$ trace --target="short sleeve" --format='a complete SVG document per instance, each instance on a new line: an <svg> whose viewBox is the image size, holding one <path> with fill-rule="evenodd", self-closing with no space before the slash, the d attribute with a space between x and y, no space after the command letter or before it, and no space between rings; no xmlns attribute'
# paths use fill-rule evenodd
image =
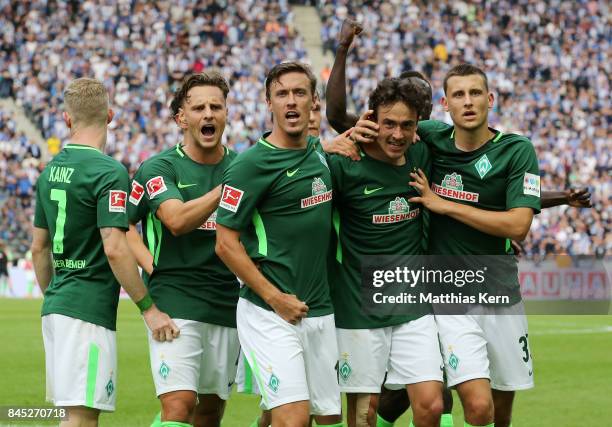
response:
<svg viewBox="0 0 612 427"><path fill-rule="evenodd" d="M222 193L221 198L217 212L217 223L235 230L244 230L252 221L253 215L259 202L267 192L270 185L270 177L263 168L258 167L254 159L244 156L238 156L224 172Z"/></svg>
<svg viewBox="0 0 612 427"><path fill-rule="evenodd" d="M516 147L508 166L506 200L506 209L510 209L518 207L529 207L533 209L535 213L539 213L541 208L540 191L540 179L538 163L534 147L529 140L523 139L513 145Z"/></svg>
<svg viewBox="0 0 612 427"><path fill-rule="evenodd" d="M34 226L40 228L48 228L47 220L45 214L41 194L41 186L39 183L36 187L35 209Z"/></svg>
<svg viewBox="0 0 612 427"><path fill-rule="evenodd" d="M176 172L170 163L162 159L154 159L144 164L142 168L142 173L141 177L143 182L145 198L151 212L155 213L161 204L165 201L171 199L176 199L183 201L182 196L177 186Z"/></svg>
<svg viewBox="0 0 612 427"><path fill-rule="evenodd" d="M135 224L142 220L146 215L148 211L144 193L145 193L144 185L140 174L141 170L139 169L132 180L127 206L128 217L130 224Z"/></svg>
<svg viewBox="0 0 612 427"><path fill-rule="evenodd" d="M109 227L115 227L124 229L128 229L127 205L128 199L129 179L127 171L124 167L118 164L116 168L110 169L104 174L99 177L96 187L97 203L97 224L98 228Z"/></svg>
<svg viewBox="0 0 612 427"><path fill-rule="evenodd" d="M421 141L428 145L433 144L433 139L432 137L434 132L442 130L449 127L446 123L435 120L424 120L418 122L417 134L418 134Z"/></svg>

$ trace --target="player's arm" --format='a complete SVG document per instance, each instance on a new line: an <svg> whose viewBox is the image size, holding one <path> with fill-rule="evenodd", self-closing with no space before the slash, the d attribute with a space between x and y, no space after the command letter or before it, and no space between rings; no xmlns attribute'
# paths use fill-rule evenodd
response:
<svg viewBox="0 0 612 427"><path fill-rule="evenodd" d="M145 245L141 236L138 232L134 224L130 224L128 232L126 234L127 241L130 249L135 257L138 264L148 275L152 274L153 268L153 257Z"/></svg>
<svg viewBox="0 0 612 427"><path fill-rule="evenodd" d="M104 227L100 229L105 254L115 277L131 298L140 308L145 321L152 332L153 338L159 341L171 341L179 336L179 329L168 315L158 310L147 291L138 271L135 260L129 248L124 230L116 227Z"/></svg>
<svg viewBox="0 0 612 427"><path fill-rule="evenodd" d="M430 189L428 179L420 168L417 173L411 173L413 181L409 183L421 193L421 197L412 197L409 202L420 203L432 212L442 215L447 215L467 225L480 231L494 236L512 239L518 241L524 240L530 228L534 213L531 207L520 207L512 208L506 211L490 211L446 200L436 194Z"/></svg>
<svg viewBox="0 0 612 427"><path fill-rule="evenodd" d="M335 59L327 85L326 92L326 116L330 124L338 133L342 133L354 126L358 119L357 115L347 112L346 75L346 64L348 52L355 35L360 34L363 29L360 25L349 19L344 19L339 36L339 44L336 53Z"/></svg>
<svg viewBox="0 0 612 427"><path fill-rule="evenodd" d="M32 260L36 278L42 292L44 294L53 277L54 273L51 251L51 242L48 229L44 228L35 227L33 229L33 239L31 247Z"/></svg>
<svg viewBox="0 0 612 427"><path fill-rule="evenodd" d="M220 259L225 263L228 268L258 295L280 316L289 323L296 324L301 318L305 317L308 311L308 306L294 295L285 294L278 289L263 276L247 253L240 241L240 232L224 226L217 223L217 229L216 233L217 237L215 250Z"/></svg>
<svg viewBox="0 0 612 427"><path fill-rule="evenodd" d="M543 191L541 200L542 208L548 208L556 206L565 205L580 208L592 208L591 195L587 188L582 189L566 189L562 191Z"/></svg>
<svg viewBox="0 0 612 427"><path fill-rule="evenodd" d="M175 237L193 231L202 225L218 207L221 194L221 184L212 190L200 197L186 202L178 199L169 199L161 203L156 212L157 216L171 232Z"/></svg>

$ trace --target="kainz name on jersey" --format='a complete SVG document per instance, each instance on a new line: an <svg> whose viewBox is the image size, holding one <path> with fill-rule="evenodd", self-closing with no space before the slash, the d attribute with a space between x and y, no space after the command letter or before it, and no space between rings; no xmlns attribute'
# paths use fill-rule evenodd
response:
<svg viewBox="0 0 612 427"><path fill-rule="evenodd" d="M401 197L397 197L389 203L389 214L385 215L373 215L372 222L376 224L395 223L404 221L415 218L419 215L420 209L409 210L409 205L405 198Z"/></svg>
<svg viewBox="0 0 612 427"><path fill-rule="evenodd" d="M109 212L115 212L126 213L126 208L127 194L125 191L117 190L111 190L109 196Z"/></svg>
<svg viewBox="0 0 612 427"><path fill-rule="evenodd" d="M69 167L65 167L51 166L49 175L48 180L50 182L54 182L71 183L71 177L74 172L74 169Z"/></svg>
<svg viewBox="0 0 612 427"><path fill-rule="evenodd" d="M444 179L442 181L441 185L438 185L432 182L432 190L437 194L441 196L459 200L467 201L477 203L479 198L479 193L468 192L463 190L462 176L454 172L454 173L445 175Z"/></svg>
<svg viewBox="0 0 612 427"><path fill-rule="evenodd" d="M318 178L314 178L312 185L312 196L302 199L301 200L301 208L305 208L327 202L332 200L332 190L327 191L326 185L322 179L317 177Z"/></svg>
<svg viewBox="0 0 612 427"><path fill-rule="evenodd" d="M144 187L139 183L135 180L133 180L132 185L132 187L129 198L129 202L135 205L139 204L144 194Z"/></svg>

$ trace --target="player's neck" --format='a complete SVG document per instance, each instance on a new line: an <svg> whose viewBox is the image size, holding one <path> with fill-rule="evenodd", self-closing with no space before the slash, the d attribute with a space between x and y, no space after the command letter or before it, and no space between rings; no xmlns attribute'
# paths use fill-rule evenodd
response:
<svg viewBox="0 0 612 427"><path fill-rule="evenodd" d="M205 148L201 147L196 143L184 139L183 151L188 157L197 163L204 164L216 164L220 162L224 155L224 147L220 142L212 148Z"/></svg>
<svg viewBox="0 0 612 427"><path fill-rule="evenodd" d="M70 143L73 144L83 145L91 147L103 152L107 141L107 131L106 127L102 128L96 128L90 127L88 128L79 129L75 131L71 131L70 139Z"/></svg>
<svg viewBox="0 0 612 427"><path fill-rule="evenodd" d="M300 135L290 135L285 132L280 128L274 127L272 131L269 136L265 139L275 146L280 148L289 149L302 149L306 148L308 140L307 139L308 134L307 133L308 129L306 127Z"/></svg>
<svg viewBox="0 0 612 427"><path fill-rule="evenodd" d="M482 123L482 125L475 129L467 129L456 126L454 128L454 133L455 145L457 149L468 152L477 150L479 148L492 138L495 134L488 128L488 122Z"/></svg>

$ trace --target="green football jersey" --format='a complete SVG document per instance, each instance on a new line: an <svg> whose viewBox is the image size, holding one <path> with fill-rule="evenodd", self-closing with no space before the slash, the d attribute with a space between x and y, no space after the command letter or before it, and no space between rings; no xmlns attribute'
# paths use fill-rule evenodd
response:
<svg viewBox="0 0 612 427"><path fill-rule="evenodd" d="M333 313L329 292L327 272L327 256L332 228L332 182L326 159L317 149L318 139L309 137L307 147L303 149L283 149L266 142L265 135L257 144L239 155L225 173L223 180L224 186L217 219L218 223L235 230L241 231L241 241L250 257L257 263L263 275L273 284L283 292L295 295L309 306L309 318ZM271 310L269 306L247 286L241 289L241 296L261 307Z"/></svg>
<svg viewBox="0 0 612 427"><path fill-rule="evenodd" d="M48 229L52 245L53 264L55 273L45 293L41 315L60 314L86 321L112 330L116 330L116 316L120 287L112 272L105 253L99 229L105 227L127 229L128 223L126 208L129 179L127 171L121 164L95 148L84 145L68 144L46 167L38 178L36 192L35 227Z"/></svg>
<svg viewBox="0 0 612 427"><path fill-rule="evenodd" d="M218 163L211 165L197 163L186 154L179 144L143 162L133 182L128 207L130 222L134 223L143 218L143 208L147 213L144 227L147 241L154 257L154 268L148 284L153 299L158 307L172 317L231 327L236 327L235 312L238 297L239 285L235 276L215 254L216 232L216 211L199 228L183 235L174 236L154 214L165 200L174 199L186 202L203 196L221 183L224 171L237 154L225 148L224 158Z"/></svg>
<svg viewBox="0 0 612 427"><path fill-rule="evenodd" d="M420 255L424 253L423 206L407 202L410 198L418 196L418 192L407 184L412 180L409 174L419 168L428 174L430 167L429 150L425 144L419 143L409 148L406 154L406 165L395 166L375 159L363 153L361 161L356 162L346 157L335 155L329 159L334 191L334 204L338 210L334 214L334 224L337 234L337 247L334 253L335 259L330 268L330 284L337 328L368 329L396 325L421 317L417 315L378 315L365 312L362 306L361 258L365 256L382 255ZM428 307L423 307L421 315L425 314Z"/></svg>
<svg viewBox="0 0 612 427"><path fill-rule="evenodd" d="M538 214L541 208L540 199L540 180L538 163L533 145L528 138L514 134L508 134L492 129L496 136L473 152L465 152L456 148L454 138L454 127L441 122L431 120L419 122L419 137L432 148L433 166L430 184L435 193L448 200L491 211L504 211L519 207L530 207ZM437 255L503 255L508 253L510 240L484 233L448 216L431 213L429 244L429 253ZM515 267L508 280L518 287L517 271Z"/></svg>

